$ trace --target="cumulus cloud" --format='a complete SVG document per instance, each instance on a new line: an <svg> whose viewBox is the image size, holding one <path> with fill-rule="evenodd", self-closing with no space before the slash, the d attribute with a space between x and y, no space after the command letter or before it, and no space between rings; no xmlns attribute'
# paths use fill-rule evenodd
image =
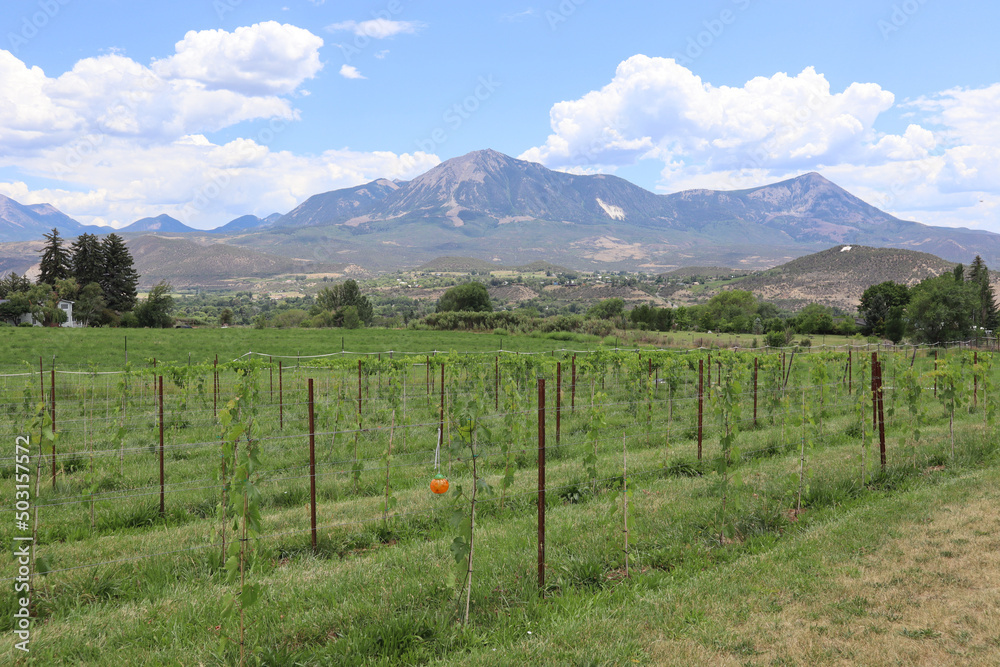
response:
<svg viewBox="0 0 1000 667"><path fill-rule="evenodd" d="M375 39L383 39L392 37L398 34L413 34L424 28L426 24L416 21L397 21L381 18L358 22L351 20L331 24L325 28L330 32L338 32L347 31L359 36Z"/></svg>
<svg viewBox="0 0 1000 667"><path fill-rule="evenodd" d="M359 70L355 67L350 65L344 64L340 69L339 73L343 77L349 79L365 79L366 77L361 74Z"/></svg>
<svg viewBox="0 0 1000 667"><path fill-rule="evenodd" d="M425 153L403 154L341 150L306 156L270 149L269 144L300 115L288 98L308 94L301 86L320 72L322 39L294 26L269 22L232 30L189 32L176 46L175 53L145 65L115 52L78 61L70 71L52 77L37 67L30 67L6 50L0 53L0 167L14 167L20 173L55 182L45 189L30 189L23 179L0 183L0 192L27 204L48 202L84 223L122 226L144 216L167 213L203 229L247 213L265 214L288 210L316 192L355 185L380 177L411 178L437 164L440 158ZM245 137L217 145L210 133L253 120L261 128Z"/></svg>
<svg viewBox="0 0 1000 667"><path fill-rule="evenodd" d="M980 89L954 89L897 105L894 94L875 83L853 83L842 90L833 90L825 76L810 66L796 75L782 73L752 79L741 86L714 86L671 59L637 55L621 63L610 83L577 99L557 103L550 110L551 133L543 144L525 151L520 157L577 174L610 171L645 160L662 162L660 189L670 192L691 187L731 189L760 185L815 170L898 216L939 224L1000 227L1000 219L983 220L980 199L991 200L985 193L1000 193L1000 162L994 158L1000 148L1000 83ZM894 107L912 120L901 134L880 132L877 126L881 116Z"/></svg>
<svg viewBox="0 0 1000 667"><path fill-rule="evenodd" d="M176 45L176 53L170 57L153 63L153 72L166 79L183 79L201 83L210 89L223 89L251 95L270 95L291 93L304 81L314 77L322 67L319 57L319 50L323 45L323 40L307 30L291 25L270 21L238 28L231 32L219 30L190 31Z"/></svg>

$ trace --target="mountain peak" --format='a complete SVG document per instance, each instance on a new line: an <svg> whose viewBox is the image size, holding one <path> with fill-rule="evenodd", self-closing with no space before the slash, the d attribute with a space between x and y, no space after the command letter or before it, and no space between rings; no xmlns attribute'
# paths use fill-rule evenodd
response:
<svg viewBox="0 0 1000 667"><path fill-rule="evenodd" d="M197 231L165 213L154 217L149 217L138 220L118 230L120 232L152 232L177 233Z"/></svg>

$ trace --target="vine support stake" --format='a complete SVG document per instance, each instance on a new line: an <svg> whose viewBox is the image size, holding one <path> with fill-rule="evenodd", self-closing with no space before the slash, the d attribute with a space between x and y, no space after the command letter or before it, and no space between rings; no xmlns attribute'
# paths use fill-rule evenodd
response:
<svg viewBox="0 0 1000 667"><path fill-rule="evenodd" d="M218 358L216 354L215 358L213 372L213 417L217 417L217 408L219 388Z"/></svg>
<svg viewBox="0 0 1000 667"><path fill-rule="evenodd" d="M556 403L555 407L556 421L556 446L559 446L561 438L561 396L562 392L561 375L561 362L557 362L556 377L556 384L555 399Z"/></svg>
<svg viewBox="0 0 1000 667"><path fill-rule="evenodd" d="M538 492L537 501L538 523L538 557L537 561L538 579L538 586L540 591L544 591L545 577L545 463L546 459L545 450L545 378L538 378Z"/></svg>
<svg viewBox="0 0 1000 667"><path fill-rule="evenodd" d="M499 410L499 385L500 387L499 378L499 356L495 356L495 389L494 393L495 401L495 410Z"/></svg>
<svg viewBox="0 0 1000 667"><path fill-rule="evenodd" d="M314 399L314 382L313 378L308 378L308 406L309 440L310 484L310 511L311 533L311 544L314 554L317 550L317 527L316 486L315 430Z"/></svg>
<svg viewBox="0 0 1000 667"><path fill-rule="evenodd" d="M978 405L978 373L975 367L978 365L978 351L974 351L973 364L974 364L973 375L973 408L976 409Z"/></svg>
<svg viewBox="0 0 1000 667"><path fill-rule="evenodd" d="M362 413L362 399L363 401L362 392L362 361L363 360L359 359L357 368L358 386L358 408L359 420Z"/></svg>
<svg viewBox="0 0 1000 667"><path fill-rule="evenodd" d="M44 373L43 368L43 361L41 356L39 356L39 362L40 394L42 403L45 403Z"/></svg>
<svg viewBox="0 0 1000 667"><path fill-rule="evenodd" d="M50 394L51 404L50 408L51 424L51 429L54 436L56 429L56 413L55 390L55 372L54 367L51 370L51 379ZM52 480L53 490L56 490L57 472L57 464L56 443L53 437L52 444Z"/></svg>
<svg viewBox="0 0 1000 667"><path fill-rule="evenodd" d="M698 396L697 431L697 457L699 461L702 459L703 430L703 406L704 384L704 360L699 360Z"/></svg>
<svg viewBox="0 0 1000 667"><path fill-rule="evenodd" d="M753 424L755 428L758 423L758 357L754 357L753 384Z"/></svg>
<svg viewBox="0 0 1000 667"><path fill-rule="evenodd" d="M163 385L163 378L161 374L158 379L159 413L159 470L160 492L160 507L159 511L161 517L165 516L165 482L164 445L164 408Z"/></svg>
<svg viewBox="0 0 1000 667"><path fill-rule="evenodd" d="M441 367L440 396L439 429L438 438L438 447L443 446L444 436L444 421L445 399L445 366L442 362Z"/></svg>
<svg viewBox="0 0 1000 667"><path fill-rule="evenodd" d="M853 390L853 368L852 349L848 349L848 395L851 395Z"/></svg>
<svg viewBox="0 0 1000 667"><path fill-rule="evenodd" d="M935 348L934 353L934 365L933 367L936 372L938 366L938 352ZM934 397L937 397L938 383L936 374L935 376L934 383Z"/></svg>
<svg viewBox="0 0 1000 667"><path fill-rule="evenodd" d="M572 357L571 366L571 412L575 412L575 404L576 382L576 357L575 353Z"/></svg>
<svg viewBox="0 0 1000 667"><path fill-rule="evenodd" d="M274 384L273 381L274 370L273 365L273 358L269 356L269 385L270 399L273 405Z"/></svg>

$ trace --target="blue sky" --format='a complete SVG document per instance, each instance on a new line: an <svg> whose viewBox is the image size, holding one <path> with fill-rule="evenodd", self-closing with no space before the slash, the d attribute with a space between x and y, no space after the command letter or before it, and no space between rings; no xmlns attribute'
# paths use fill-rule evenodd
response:
<svg viewBox="0 0 1000 667"><path fill-rule="evenodd" d="M790 0L719 0L649 3L564 0L489 3L305 0L129 0L7 0L0 13L0 192L24 203L49 202L82 222L121 226L143 216L167 213L197 228L211 228L246 213L286 212L312 194L386 177L408 179L446 159L486 147L567 171L615 173L653 191L670 192L693 187L732 189L759 185L815 170L867 200L899 216L933 224L978 227L1000 232L1000 74L992 45L1000 17L998 3L931 0L843 0L831 4Z"/></svg>

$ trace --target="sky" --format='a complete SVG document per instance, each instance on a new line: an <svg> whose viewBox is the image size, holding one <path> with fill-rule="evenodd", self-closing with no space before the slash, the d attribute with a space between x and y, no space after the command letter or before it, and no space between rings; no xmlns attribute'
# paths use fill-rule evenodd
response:
<svg viewBox="0 0 1000 667"><path fill-rule="evenodd" d="M0 193L26 204L49 203L83 223L122 227L140 218L166 213L196 228L210 229L244 214L286 213L311 195L382 178L410 179L444 160L486 147L572 173L613 173L660 194L692 188L744 189L815 171L897 217L935 225L980 228L1000 233L1000 64L995 45L1000 3L972 0L839 0L835 3L798 0L718 0L641 2L594 0L532 0L496 2L303 0L5 0L0 11Z"/></svg>

